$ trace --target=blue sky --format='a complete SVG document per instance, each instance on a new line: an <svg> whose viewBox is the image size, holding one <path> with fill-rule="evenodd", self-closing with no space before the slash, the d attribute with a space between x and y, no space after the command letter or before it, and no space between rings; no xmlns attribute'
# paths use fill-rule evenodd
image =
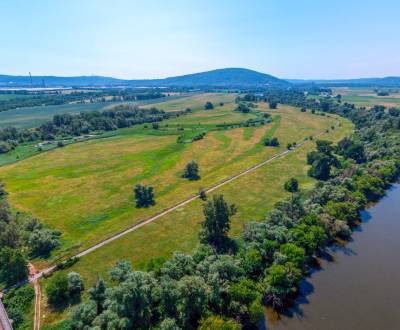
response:
<svg viewBox="0 0 400 330"><path fill-rule="evenodd" d="M122 0L72 0L44 1L0 0L0 74L26 74L30 71L35 75L88 75L93 74L126 78L158 78L225 67L245 67L286 78L343 78L400 75L400 0L337 0L333 1L311 0L188 0L184 1Z"/></svg>

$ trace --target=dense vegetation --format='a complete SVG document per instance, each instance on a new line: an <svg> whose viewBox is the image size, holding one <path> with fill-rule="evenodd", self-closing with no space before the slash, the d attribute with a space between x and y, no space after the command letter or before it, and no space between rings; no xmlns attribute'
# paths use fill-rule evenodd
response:
<svg viewBox="0 0 400 330"><path fill-rule="evenodd" d="M31 308L35 294L33 289L28 283L18 288L13 288L5 295L4 300L4 304L7 311L8 317L13 320L13 328L18 329L22 325L25 320L28 320L28 313Z"/></svg>
<svg viewBox="0 0 400 330"><path fill-rule="evenodd" d="M178 252L169 260L154 261L149 262L148 272L136 271L126 262L118 263L110 273L112 284L107 289L101 278L89 293L90 298L75 308L71 314L69 324L74 329L146 329L150 328L171 329L217 328L238 329L242 327L248 329L255 328L263 313L262 305L268 305L278 310L287 308L296 297L300 282L310 269L314 257L337 238L348 239L360 218L359 213L368 203L381 197L390 183L400 175L400 119L396 111L386 111L384 107L375 107L370 110L341 103L340 99L326 98L319 101L307 98L302 91L269 91L262 97L250 95L247 101L255 102L261 99L268 102L286 103L312 110L314 114L336 113L352 120L356 128L354 135L341 141L335 146L324 140L316 140L317 150L309 153L307 159L310 166L309 174L320 180L312 191L299 191L297 181L294 177L285 184L285 189L291 193L291 197L278 203L263 222L254 222L246 225L242 234L236 239L229 238L230 218L235 212L235 206L227 204L222 196L215 196L204 205L204 216L203 229L200 235L202 245L188 256Z"/></svg>

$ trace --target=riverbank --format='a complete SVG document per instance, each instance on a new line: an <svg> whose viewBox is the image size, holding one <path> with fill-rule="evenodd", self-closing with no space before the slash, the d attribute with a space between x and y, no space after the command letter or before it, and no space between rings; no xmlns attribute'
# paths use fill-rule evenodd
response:
<svg viewBox="0 0 400 330"><path fill-rule="evenodd" d="M303 280L300 287L300 294L295 306L288 311L287 315L282 315L278 321L268 320L266 329L280 330L303 329L311 330L328 329L354 330L377 329L396 330L400 325L400 315L398 311L398 298L400 294L398 283L400 276L400 266L398 262L398 251L400 251L400 242L398 238L400 234L400 184L394 184L380 201L361 214L362 222L360 226L355 229L351 240L343 246L335 245L329 248L325 257L320 260L320 268L314 270L310 277Z"/></svg>

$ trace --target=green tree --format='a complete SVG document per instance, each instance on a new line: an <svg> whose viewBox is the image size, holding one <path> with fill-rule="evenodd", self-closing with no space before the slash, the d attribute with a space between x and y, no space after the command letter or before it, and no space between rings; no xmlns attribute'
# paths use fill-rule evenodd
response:
<svg viewBox="0 0 400 330"><path fill-rule="evenodd" d="M246 275L252 278L256 278L262 273L263 265L264 267L263 258L261 254L258 250L254 248L250 248L242 254L241 259L241 266L243 269Z"/></svg>
<svg viewBox="0 0 400 330"><path fill-rule="evenodd" d="M177 309L181 319L182 325L184 329L195 329L198 322L206 310L208 301L209 293L209 289L202 277L194 276L185 276L178 282L178 286L177 288L179 297L177 305Z"/></svg>
<svg viewBox="0 0 400 330"><path fill-rule="evenodd" d="M0 199L2 199L6 197L7 193L5 189L5 187L4 183L0 181Z"/></svg>
<svg viewBox="0 0 400 330"><path fill-rule="evenodd" d="M219 251L225 248L229 240L227 235L229 231L230 227L230 217L236 213L236 209L234 205L228 205L225 201L222 195L214 195L211 201L210 201L204 205L203 212L205 219L202 224L202 231L200 235L202 242L208 244L212 246Z"/></svg>
<svg viewBox="0 0 400 330"><path fill-rule="evenodd" d="M110 277L113 281L122 282L126 280L129 274L132 270L132 265L130 261L126 261L124 260L122 261L118 261L115 266L110 271Z"/></svg>
<svg viewBox="0 0 400 330"><path fill-rule="evenodd" d="M244 103L240 103L235 110L236 111L244 113L248 113L250 112L250 108L245 104Z"/></svg>
<svg viewBox="0 0 400 330"><path fill-rule="evenodd" d="M57 306L64 303L68 300L70 296L68 279L66 274L60 272L53 275L50 279L48 284L46 288L46 293L49 305Z"/></svg>
<svg viewBox="0 0 400 330"><path fill-rule="evenodd" d="M79 295L84 289L84 285L81 277L78 273L74 272L70 272L67 276L68 280L68 288L70 295Z"/></svg>
<svg viewBox="0 0 400 330"><path fill-rule="evenodd" d="M86 301L73 308L70 317L71 324L73 329L82 330L89 329L97 315L96 302L90 299Z"/></svg>
<svg viewBox="0 0 400 330"><path fill-rule="evenodd" d="M300 247L293 243L285 243L287 244L283 244L280 248L280 253L286 256L287 257L287 261L292 262L296 267L301 268L304 264L306 260L304 248Z"/></svg>
<svg viewBox="0 0 400 330"><path fill-rule="evenodd" d="M112 313L118 316L118 318L126 324L132 329L146 329L150 328L151 320L153 315L152 306L154 302L154 298L153 291L155 287L155 280L150 274L143 272L136 271L130 273L126 280L122 282L117 286L107 290L107 308L106 313ZM108 329L114 329L114 320L104 320L106 321L104 326Z"/></svg>
<svg viewBox="0 0 400 330"><path fill-rule="evenodd" d="M284 187L285 190L292 193L297 192L299 190L299 186L298 181L296 178L290 178L289 180L285 182Z"/></svg>
<svg viewBox="0 0 400 330"><path fill-rule="evenodd" d="M278 102L274 101L269 101L269 108L272 109L277 109Z"/></svg>
<svg viewBox="0 0 400 330"><path fill-rule="evenodd" d="M31 256L48 256L52 250L60 245L60 238L61 232L57 231L39 228L41 229L35 229L29 236L28 240L28 244L29 252Z"/></svg>
<svg viewBox="0 0 400 330"><path fill-rule="evenodd" d="M4 247L0 252L0 282L5 282L8 286L16 284L21 281L26 279L28 275L28 267L27 262L20 250L16 249L12 249L8 247Z"/></svg>
<svg viewBox="0 0 400 330"><path fill-rule="evenodd" d="M182 175L183 178L186 178L190 180L197 180L200 178L199 174L199 170L198 163L195 161L190 161L185 167L184 171Z"/></svg>
<svg viewBox="0 0 400 330"><path fill-rule="evenodd" d="M356 222L360 217L358 211L357 205L356 205L352 202L340 202L330 201L326 204L325 208L326 212L333 217L338 220L340 220L345 221L349 226L353 226L357 223Z"/></svg>
<svg viewBox="0 0 400 330"><path fill-rule="evenodd" d="M352 140L346 137L339 141L339 142L336 148L336 152L340 155L342 155L344 158L349 159L349 158L354 160L358 163L362 163L366 161L366 159L364 147L362 144L353 142Z"/></svg>
<svg viewBox="0 0 400 330"><path fill-rule="evenodd" d="M138 184L134 187L135 200L136 202L136 207L139 208L147 207L151 206L155 204L153 187L149 186L146 186Z"/></svg>
<svg viewBox="0 0 400 330"><path fill-rule="evenodd" d="M266 286L266 293L265 298L267 302L274 308L278 309L283 307L287 299L292 296L297 292L298 286L302 277L302 273L300 269L299 269L289 262L283 265L274 264L268 269L266 279L265 278Z"/></svg>
<svg viewBox="0 0 400 330"><path fill-rule="evenodd" d="M97 314L99 314L103 311L103 307L105 299L106 286L104 280L100 278L96 283L94 287L90 288L88 293L91 300L93 300L96 304Z"/></svg>
<svg viewBox="0 0 400 330"><path fill-rule="evenodd" d="M204 106L205 110L210 110L214 109L214 107L213 103L212 103L209 101L207 101Z"/></svg>
<svg viewBox="0 0 400 330"><path fill-rule="evenodd" d="M311 255L317 252L322 249L325 245L327 240L327 236L323 228L319 226L315 225L310 226L303 223L290 230L290 236L292 237L292 241L303 248L307 255Z"/></svg>
<svg viewBox="0 0 400 330"><path fill-rule="evenodd" d="M276 147L280 145L279 140L275 137L274 137L270 139L268 138L267 137L264 141L264 145L266 146L269 146Z"/></svg>

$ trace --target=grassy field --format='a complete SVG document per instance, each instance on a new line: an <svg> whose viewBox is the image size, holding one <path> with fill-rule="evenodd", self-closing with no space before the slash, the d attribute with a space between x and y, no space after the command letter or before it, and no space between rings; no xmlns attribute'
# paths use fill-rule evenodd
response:
<svg viewBox="0 0 400 330"><path fill-rule="evenodd" d="M342 96L342 101L356 104L358 106L370 107L374 105L383 105L387 107L400 107L400 92L391 92L389 96L377 96L377 95L373 88L363 88L359 87L355 88L347 87L342 87L340 88L332 88L334 95L341 94Z"/></svg>
<svg viewBox="0 0 400 330"><path fill-rule="evenodd" d="M203 175L201 181L177 186L172 191L182 199L192 191L196 192L196 185L207 186L206 181L215 181L246 168L281 151L285 148L265 148L259 142L265 136L277 136L283 147L288 142L292 142L323 131L337 120L330 118L303 113L294 108L282 106L278 111L269 111L276 116L275 121L263 127L249 127L230 130L212 132L193 149L189 149L187 153L193 154L196 149L206 149L207 156L199 157L201 169L206 163L212 170ZM202 217L202 202L197 200L99 249L84 257L68 271L78 271L83 277L87 287L92 285L99 275L107 278L107 271L119 260L130 260L136 269L144 269L146 264L151 258L163 256L168 258L176 250L188 252L198 245L198 234ZM275 203L288 195L283 188L283 183L290 177L298 177L302 189L310 188L316 182L307 175L306 154L315 147L313 141L308 141L300 148L296 149L291 153L268 164L220 188L216 193L223 193L227 201L235 203L239 211L232 219L231 235L236 236L246 222L262 220ZM352 126L347 120L340 118L341 126L320 137L336 141L352 132ZM65 317L67 311L55 312L45 308L43 322L50 327ZM263 104L262 110L269 112ZM178 162L183 165L186 160ZM44 300L42 306L47 306Z"/></svg>
<svg viewBox="0 0 400 330"><path fill-rule="evenodd" d="M119 104L132 104L136 105L151 104L155 106L159 103L164 101L166 99L156 99L154 100L149 100L134 102L102 102L96 103L74 104L68 104L44 106L26 107L10 110L0 112L0 128L12 126L19 128L26 128L37 127L49 120L56 114L71 113L79 113L85 111L89 111L107 109ZM174 95L167 98L172 100L181 98L181 95ZM9 95L0 95L0 99L3 96L9 97Z"/></svg>
<svg viewBox="0 0 400 330"><path fill-rule="evenodd" d="M279 110L271 111L274 121L264 126L238 128L227 130L215 130L217 124L233 124L257 117L254 113L244 114L233 112L235 94L208 94L189 98L187 103L181 103L174 107L169 100L165 103L165 108L172 111L178 107L200 107L206 99L225 102L224 106L218 106L212 111L197 110L193 113L173 120L163 122L159 130L138 126L112 133L117 135L75 144L52 150L0 168L0 179L6 183L10 202L13 207L39 218L47 225L62 230L62 247L53 256L68 255L91 245L198 192L199 187L208 187L257 163L285 148L286 144L316 133L332 125L335 119L300 112L293 108L282 106ZM155 187L157 205L148 209L135 209L133 200L132 187L138 183L150 184ZM201 180L190 182L180 177L185 164L194 159L200 164ZM178 134L190 135L203 131L210 131L204 139L193 143L176 143ZM281 148L267 148L262 145L263 137L277 135L281 142ZM266 105L262 104L257 111L267 111Z"/></svg>
<svg viewBox="0 0 400 330"><path fill-rule="evenodd" d="M178 250L187 252L193 249L198 243L198 237L199 225L202 219L202 203L199 199L185 206L136 231L131 233L84 257L72 268L81 273L91 283L99 273L105 275L107 270L117 261L123 259L131 260L136 268L142 269L150 258L160 256L169 257L173 251ZM235 236L239 233L246 222L262 220L275 203L288 195L283 188L283 184L291 177L298 177L302 189L310 188L314 184L315 180L307 176L306 154L315 147L314 142L309 141L291 153L268 164L218 189L215 193L222 193L229 202L233 202L238 208L238 212L234 217L232 222L231 235ZM270 128L280 141L288 142L298 140L306 135L295 130L295 125L299 123L298 112L294 114L291 109L280 110L282 118L279 125ZM237 172L279 152L277 149L261 150L261 146L256 144L246 155L242 154L235 156L243 161L239 162L232 161L233 157L226 156L226 168L234 167ZM340 118L341 126L336 129L325 134L322 138L337 141L352 132L352 125L347 121ZM224 134L243 138L242 143L248 133L244 128L224 133ZM229 150L230 146L227 142L227 145L219 144L220 150ZM250 139L258 139L254 136ZM98 260L103 260L99 264Z"/></svg>
<svg viewBox="0 0 400 330"><path fill-rule="evenodd" d="M0 167L0 180L5 182L9 195L8 199L13 208L33 215L50 227L60 229L62 233L62 247L53 253L50 262L61 256L71 255L110 236L115 233L163 210L197 193L200 187L207 188L285 150L287 144L325 131L337 122L337 117L303 113L296 108L280 105L277 110L269 110L263 102L249 114L234 112L236 94L199 94L189 97L167 101L157 104L159 108L169 111L183 110L189 107L194 112L162 123L158 131L142 125L105 134L99 138L54 149L5 166ZM110 267L119 259L128 259L132 261L136 269L143 269L150 258L161 256L169 257L174 250L189 252L198 244L199 225L202 219L202 203L197 200L121 238L81 259L72 269L82 274L88 288L99 274L105 276ZM307 152L315 147L310 140L304 145L286 156L276 160L220 188L217 192L223 193L228 201L237 204L238 212L233 219L231 235L237 235L245 222L263 219L272 206L287 195L281 185L292 176L299 178L303 190L315 182L306 175L307 169L305 161ZM137 183L149 184L155 187L156 205L147 209L138 209L134 207L132 188ZM201 179L197 181L188 181L180 177L186 163L194 159L199 163ZM325 135L327 139L337 140L350 133L353 128L348 121L340 118L341 126ZM259 118L267 111L273 119L269 124L246 127L239 127L240 123ZM60 314L44 309L44 325L49 325L61 319L66 312ZM200 132L207 132L204 139L191 143L177 143L177 136L182 135L186 141ZM263 147L263 139L277 136L281 144L279 148ZM216 106L214 110L202 110L205 101L212 101ZM43 261L37 260L38 267L45 265Z"/></svg>

